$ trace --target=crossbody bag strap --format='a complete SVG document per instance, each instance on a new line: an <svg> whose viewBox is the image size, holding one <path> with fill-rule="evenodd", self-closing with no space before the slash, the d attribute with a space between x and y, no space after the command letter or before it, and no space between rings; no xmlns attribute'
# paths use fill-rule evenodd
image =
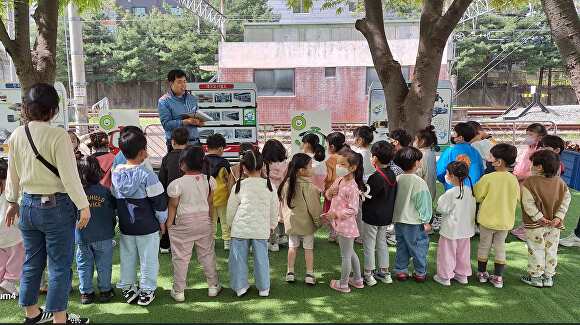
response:
<svg viewBox="0 0 580 325"><path fill-rule="evenodd" d="M45 159L38 151L32 139L32 138L28 124L25 124L25 131L28 141L31 146L37 160L38 160L48 169L58 177L60 178L60 176L57 168Z"/></svg>

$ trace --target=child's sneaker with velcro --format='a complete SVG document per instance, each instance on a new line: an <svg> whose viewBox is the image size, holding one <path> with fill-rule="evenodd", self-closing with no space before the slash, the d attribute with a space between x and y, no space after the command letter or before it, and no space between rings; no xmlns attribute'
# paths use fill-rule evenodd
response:
<svg viewBox="0 0 580 325"><path fill-rule="evenodd" d="M131 288L122 291L122 295L126 303L130 304L135 303L139 296L139 289L134 286L129 287Z"/></svg>
<svg viewBox="0 0 580 325"><path fill-rule="evenodd" d="M364 284L370 287L371 287L377 284L377 280L375 278L372 273L367 273L365 272L363 277L364 279Z"/></svg>
<svg viewBox="0 0 580 325"><path fill-rule="evenodd" d="M138 302L138 305L143 306L148 306L155 298L155 291L147 291L141 290L139 294Z"/></svg>
<svg viewBox="0 0 580 325"><path fill-rule="evenodd" d="M489 276L488 272L478 272L477 277L479 282L482 283L487 283L489 279L490 276Z"/></svg>
<svg viewBox="0 0 580 325"><path fill-rule="evenodd" d="M496 275L493 275L489 276L489 282L496 288L503 288L503 277L501 276Z"/></svg>
<svg viewBox="0 0 580 325"><path fill-rule="evenodd" d="M386 284L392 284L393 282L391 275L389 272L383 272L379 271L374 273L374 278Z"/></svg>
<svg viewBox="0 0 580 325"><path fill-rule="evenodd" d="M521 277L521 281L531 286L540 288L544 286L542 277L534 277L528 274Z"/></svg>

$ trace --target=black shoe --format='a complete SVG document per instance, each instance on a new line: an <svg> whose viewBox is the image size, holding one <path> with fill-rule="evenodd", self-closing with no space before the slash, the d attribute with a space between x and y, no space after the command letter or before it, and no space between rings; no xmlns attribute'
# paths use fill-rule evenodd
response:
<svg viewBox="0 0 580 325"><path fill-rule="evenodd" d="M72 314L67 314L67 320L66 324L72 324L76 325L89 324L90 322L89 318L83 317L78 316L80 315Z"/></svg>
<svg viewBox="0 0 580 325"><path fill-rule="evenodd" d="M155 292L153 291L149 292L145 291L141 291L139 294L138 305L142 306L146 306L150 304L155 298Z"/></svg>
<svg viewBox="0 0 580 325"><path fill-rule="evenodd" d="M111 289L111 290L103 292L100 292L99 296L99 300L101 303L105 303L109 302L115 297L115 293L114 289Z"/></svg>
<svg viewBox="0 0 580 325"><path fill-rule="evenodd" d="M44 312L40 307L40 314L33 318L25 318L24 324L27 325L32 325L37 324L48 323L53 321L53 313L48 312Z"/></svg>
<svg viewBox="0 0 580 325"><path fill-rule="evenodd" d="M137 289L134 287L132 287L126 290L123 290L122 295L127 304L131 304L137 301L138 296L139 298L139 293Z"/></svg>
<svg viewBox="0 0 580 325"><path fill-rule="evenodd" d="M85 305L92 304L95 300L96 295L95 294L93 291L92 293L86 294L81 294L80 296L80 300L81 304Z"/></svg>

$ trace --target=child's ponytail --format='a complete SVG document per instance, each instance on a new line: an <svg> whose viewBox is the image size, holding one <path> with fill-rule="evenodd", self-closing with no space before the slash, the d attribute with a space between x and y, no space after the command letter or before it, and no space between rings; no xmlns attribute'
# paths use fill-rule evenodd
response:
<svg viewBox="0 0 580 325"><path fill-rule="evenodd" d="M466 162L460 161L454 161L449 163L446 169L452 175L456 177L459 181L460 194L456 199L463 199L464 191L464 183L465 179L468 179L471 188L473 189L472 181L469 175L469 168ZM472 195L474 195L473 190L472 191Z"/></svg>
<svg viewBox="0 0 580 325"><path fill-rule="evenodd" d="M240 159L240 176L236 184L235 193L239 193L241 186L241 182L242 178L241 176L244 168L249 172L253 172L258 171L262 169L264 163L261 154L252 150L249 150L244 152ZM272 193L273 189L269 178L267 175L267 186ZM266 164L267 174L269 174L269 166Z"/></svg>
<svg viewBox="0 0 580 325"><path fill-rule="evenodd" d="M291 203L296 193L296 186L298 175L299 170L303 168L307 168L311 162L312 158L306 154L302 153L297 153L299 154L294 155L288 166L288 169L285 177L280 185L278 189L278 196L281 201L284 200L284 193L283 189L287 182L288 188L285 199L288 207L292 209L293 207Z"/></svg>

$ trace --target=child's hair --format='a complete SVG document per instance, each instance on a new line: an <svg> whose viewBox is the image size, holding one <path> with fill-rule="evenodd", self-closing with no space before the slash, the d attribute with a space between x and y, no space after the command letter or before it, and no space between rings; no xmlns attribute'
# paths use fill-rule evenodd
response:
<svg viewBox="0 0 580 325"><path fill-rule="evenodd" d="M179 165L185 167L186 171L200 171L204 168L205 154L203 148L200 146L189 146L182 151L179 160Z"/></svg>
<svg viewBox="0 0 580 325"><path fill-rule="evenodd" d="M370 126L362 126L356 128L353 133L354 137L362 139L365 146L369 145L373 142L374 138L375 127L374 126L368 127Z"/></svg>
<svg viewBox="0 0 580 325"><path fill-rule="evenodd" d="M412 137L406 130L402 129L396 129L389 133L389 137L394 140L398 141L400 146L403 147L407 147L412 143L413 139Z"/></svg>
<svg viewBox="0 0 580 325"><path fill-rule="evenodd" d="M496 159L500 159L504 161L508 167L514 165L516 161L517 155L517 149L515 146L505 143L500 143L491 148L490 152L492 156Z"/></svg>
<svg viewBox="0 0 580 325"><path fill-rule="evenodd" d="M466 162L460 161L454 161L449 163L446 168L449 173L450 174L458 178L460 185L459 184L460 189L460 193L457 199L462 199L464 192L464 179L468 179L470 187L473 188L473 184L471 179L469 175L469 167ZM474 196L473 190L472 195Z"/></svg>
<svg viewBox="0 0 580 325"><path fill-rule="evenodd" d="M538 150L531 155L530 160L532 162L533 166L537 166L541 165L543 169L544 176L550 178L556 176L560 168L560 160L559 155L552 151L548 150Z"/></svg>
<svg viewBox="0 0 580 325"><path fill-rule="evenodd" d="M547 135L547 130L543 124L537 123L531 123L526 129L526 131L535 133L541 137L543 137Z"/></svg>
<svg viewBox="0 0 580 325"><path fill-rule="evenodd" d="M76 135L75 131L71 130L68 130L67 132L69 135L70 136L72 135L76 140L77 146L80 145L80 140L78 136Z"/></svg>
<svg viewBox="0 0 580 325"><path fill-rule="evenodd" d="M283 189L286 183L288 183L288 189L286 197L286 202L288 207L294 208L291 204L296 192L296 182L298 175L299 170L303 168L307 168L311 162L312 158L306 154L302 153L296 153L292 158L288 166L288 169L285 177L280 185L278 189L278 196L280 200L283 200Z"/></svg>
<svg viewBox="0 0 580 325"><path fill-rule="evenodd" d="M243 171L242 167L246 169L247 171L251 172L260 171L264 165L264 161L261 154L258 152L253 150L249 150L244 152L240 159L240 172ZM239 193L241 185L242 177L240 177L236 183L235 194ZM273 190L269 176L267 176L267 185L268 189L272 192Z"/></svg>
<svg viewBox="0 0 580 325"><path fill-rule="evenodd" d="M109 140L108 136L105 132L101 131L97 131L97 132L92 133L89 135L90 141L88 145L87 146L92 150L104 149L108 149L109 144Z"/></svg>
<svg viewBox="0 0 580 325"><path fill-rule="evenodd" d="M275 139L269 139L265 144L262 150L263 160L266 165L276 162L281 162L287 160L287 153L286 149L283 144L279 141Z"/></svg>
<svg viewBox="0 0 580 325"><path fill-rule="evenodd" d="M137 133L144 134L143 130L140 128L139 127L130 125L130 126L123 126L120 132L120 136L121 136L126 133Z"/></svg>
<svg viewBox="0 0 580 325"><path fill-rule="evenodd" d="M466 124L470 125L472 127L477 131L475 132L479 132L483 131L483 127L482 126L479 122L475 121L467 121Z"/></svg>
<svg viewBox="0 0 580 325"><path fill-rule="evenodd" d="M7 178L7 176L8 162L6 158L0 158L0 180L6 180Z"/></svg>
<svg viewBox="0 0 580 325"><path fill-rule="evenodd" d="M559 154L563 154L562 153L565 149L565 144L564 140L560 137L555 135L546 135L541 139L539 143L538 148L545 148L547 147L555 149L560 149Z"/></svg>
<svg viewBox="0 0 580 325"><path fill-rule="evenodd" d="M172 140L174 141L176 145L186 145L188 141L189 137L189 131L187 128L183 127L179 127L172 130L171 139ZM209 137L208 140L209 142Z"/></svg>
<svg viewBox="0 0 580 325"><path fill-rule="evenodd" d="M435 132L434 133L435 127L431 125L430 125L424 129L417 132L416 136L423 148L432 148L437 145L437 136Z"/></svg>
<svg viewBox="0 0 580 325"><path fill-rule="evenodd" d="M206 142L208 149L212 149L213 150L223 148L225 148L227 144L226 145L226 140L224 136L220 133L216 133L211 135L207 138Z"/></svg>
<svg viewBox="0 0 580 325"><path fill-rule="evenodd" d="M330 146L328 147L333 146L335 152L339 152L345 146L346 138L344 134L340 132L332 132L327 136L326 140L329 145Z"/></svg>
<svg viewBox="0 0 580 325"><path fill-rule="evenodd" d="M310 145L313 149L314 153L314 159L319 162L324 161L325 157L325 151L324 147L320 144L320 140L318 136L315 134L310 133L305 135L302 139L302 143L306 143Z"/></svg>
<svg viewBox="0 0 580 325"><path fill-rule="evenodd" d="M98 184L101 180L103 176L103 173L98 161L95 157L91 156L87 156L77 161L77 165L78 171L82 185L85 187L92 185Z"/></svg>
<svg viewBox="0 0 580 325"><path fill-rule="evenodd" d="M146 150L147 146L147 141L145 135L141 132L125 132L121 134L119 141L119 146L124 156L128 159L135 159L142 150Z"/></svg>
<svg viewBox="0 0 580 325"><path fill-rule="evenodd" d="M367 188L364 182L363 177L364 174L363 159L362 155L356 152L349 148L342 148L337 154L345 158L350 166L357 166L353 174L355 182L357 183L359 190L365 192Z"/></svg>
<svg viewBox="0 0 580 325"><path fill-rule="evenodd" d="M455 125L454 130L456 132L457 136L462 136L465 142L469 142L474 138L477 136L477 132L475 128L474 127L467 123L462 122Z"/></svg>
<svg viewBox="0 0 580 325"><path fill-rule="evenodd" d="M405 147L398 151L395 155L394 160L395 164L401 168L405 172L412 170L416 163L416 162L421 160L423 156L422 152L418 149L413 147Z"/></svg>
<svg viewBox="0 0 580 325"><path fill-rule="evenodd" d="M385 165L389 164L392 160L394 155L394 146L390 143L386 141L382 140L373 144L371 148L371 154L377 158L381 164Z"/></svg>
<svg viewBox="0 0 580 325"><path fill-rule="evenodd" d="M249 151L256 151L256 147L251 143L245 142L243 143L241 143L239 149L239 154L240 158L242 156L244 152Z"/></svg>

